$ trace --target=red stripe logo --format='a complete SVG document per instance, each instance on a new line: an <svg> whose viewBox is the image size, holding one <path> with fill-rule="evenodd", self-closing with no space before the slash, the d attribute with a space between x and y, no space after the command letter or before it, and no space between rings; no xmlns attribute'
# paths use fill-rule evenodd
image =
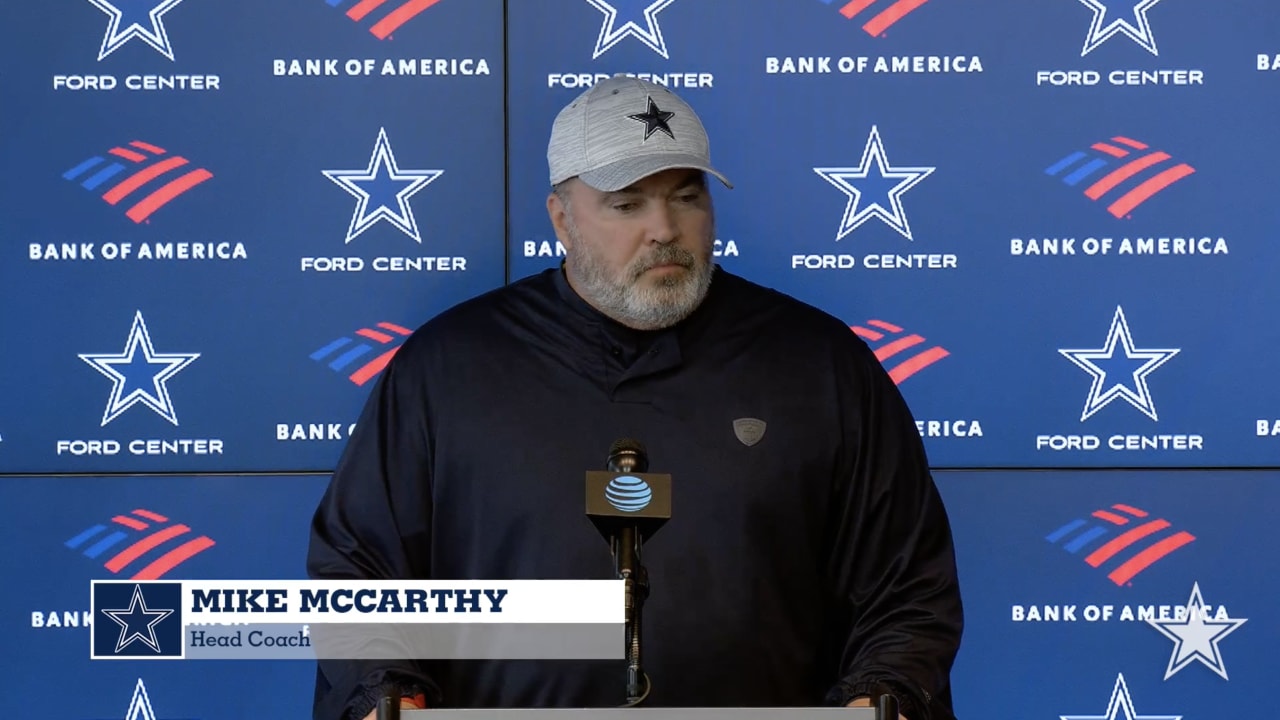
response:
<svg viewBox="0 0 1280 720"><path fill-rule="evenodd" d="M895 384L900 384L908 378L929 366L950 355L949 351L937 345L928 345L924 337L917 334L907 333L899 326L873 318L862 325L851 326L851 330L873 348L876 357L886 369Z"/></svg>
<svg viewBox="0 0 1280 720"><path fill-rule="evenodd" d="M368 30L382 41L402 26L438 2L439 0L358 0L345 11L346 16L357 23L372 17L378 18ZM349 0L326 0L327 4L337 7L347 4Z"/></svg>
<svg viewBox="0 0 1280 720"><path fill-rule="evenodd" d="M204 535L195 535L190 527L181 523L172 523L168 517L145 509L135 509L131 513L116 515L107 523L90 526L64 543L66 547L77 550L87 557L95 559L104 558L103 566L114 575L125 573L133 580L157 580L197 555L215 546L215 541Z"/></svg>
<svg viewBox="0 0 1280 720"><path fill-rule="evenodd" d="M1168 532L1172 527L1172 522L1161 518L1151 519L1148 512L1130 505L1117 504L1094 511L1089 517L1102 523L1082 518L1076 519L1058 528L1046 537L1049 542L1060 546L1071 554L1084 554L1083 561L1091 567L1100 569L1109 565L1107 576L1115 585L1124 586L1158 562L1196 539L1191 533L1180 530Z"/></svg>
<svg viewBox="0 0 1280 720"><path fill-rule="evenodd" d="M135 139L125 147L118 146L99 156L92 156L63 173L63 178L77 183L88 190L101 193L102 199L110 205L125 208L125 215L138 224L146 221L156 212L183 194L213 178L213 174L205 168L192 166L188 159L179 155L170 155L163 148Z"/></svg>
<svg viewBox="0 0 1280 720"><path fill-rule="evenodd" d="M843 4L839 9L840 14L847 19L861 21L863 30L869 35L876 37L882 36L889 28L926 3L927 0L853 0ZM826 4L831 4L833 0L821 0Z"/></svg>
<svg viewBox="0 0 1280 720"><path fill-rule="evenodd" d="M1186 163L1174 161L1169 153L1150 149L1146 143L1123 136L1115 136L1109 140L1092 144L1087 151L1072 152L1045 169L1045 173L1059 178L1069 187L1082 187L1084 195L1092 201L1106 203L1108 212L1118 218L1126 218L1137 208L1173 184L1195 173L1195 169Z"/></svg>
<svg viewBox="0 0 1280 720"><path fill-rule="evenodd" d="M412 334L412 330L397 324L383 321L374 326L359 329L351 336L340 337L311 353L310 359L327 364L331 370L345 374L354 385L363 386L382 372L398 351L403 342Z"/></svg>

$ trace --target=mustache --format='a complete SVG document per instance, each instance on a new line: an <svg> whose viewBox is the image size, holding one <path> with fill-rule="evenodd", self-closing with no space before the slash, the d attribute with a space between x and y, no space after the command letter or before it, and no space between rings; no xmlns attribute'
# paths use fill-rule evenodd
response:
<svg viewBox="0 0 1280 720"><path fill-rule="evenodd" d="M687 250L675 245L663 245L653 255L637 263L632 273L633 278L637 278L645 272L659 265L672 264L680 265L686 268L693 268L696 259L693 254Z"/></svg>

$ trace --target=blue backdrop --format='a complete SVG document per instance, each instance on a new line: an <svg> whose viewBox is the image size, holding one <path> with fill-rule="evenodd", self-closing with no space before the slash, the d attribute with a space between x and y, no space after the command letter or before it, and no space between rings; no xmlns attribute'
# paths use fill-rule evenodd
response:
<svg viewBox="0 0 1280 720"><path fill-rule="evenodd" d="M1269 129L1280 80L1280 12L1271 0L986 0L750 0L61 0L3 5L0 20L15 30L0 52L0 326L0 504L3 569L23 585L0 601L0 642L12 707L33 706L75 684L74 700L50 709L50 718L132 718L144 697L157 718L234 718L274 710L293 718L307 715L313 670L301 663L89 663L84 627L61 627L86 609L85 579L113 577L301 577L306 523L372 383L408 333L447 306L560 262L546 212L546 138L556 110L600 76L632 72L676 88L700 113L733 191L715 187L719 263L831 311L875 349L911 404L954 520L969 624L955 678L962 717L1053 718L1146 716L1200 718L1261 715L1267 703L1266 651L1276 640L1273 578L1258 561L1278 540L1262 509L1280 500L1280 327L1275 323L1280 140Z"/></svg>

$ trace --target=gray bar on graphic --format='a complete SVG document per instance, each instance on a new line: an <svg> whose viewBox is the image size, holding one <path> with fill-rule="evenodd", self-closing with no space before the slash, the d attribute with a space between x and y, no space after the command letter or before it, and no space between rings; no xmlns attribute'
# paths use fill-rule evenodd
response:
<svg viewBox="0 0 1280 720"><path fill-rule="evenodd" d="M190 626L185 629L188 659L451 659L616 660L625 658L624 628L622 624L385 623L306 624L265 624L247 625L212 625Z"/></svg>
<svg viewBox="0 0 1280 720"><path fill-rule="evenodd" d="M623 659L626 646L623 624L386 623L312 624L313 647L317 657L327 659L495 659L573 660Z"/></svg>
<svg viewBox="0 0 1280 720"><path fill-rule="evenodd" d="M187 626L183 631L186 644L185 658L198 660L211 659L221 660L244 659L299 660L316 660L311 634L314 625L265 623L261 624L216 624Z"/></svg>

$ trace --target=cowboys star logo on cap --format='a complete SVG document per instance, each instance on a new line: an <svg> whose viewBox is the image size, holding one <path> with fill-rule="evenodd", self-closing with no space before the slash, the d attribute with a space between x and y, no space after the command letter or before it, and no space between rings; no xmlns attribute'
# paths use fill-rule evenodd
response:
<svg viewBox="0 0 1280 720"><path fill-rule="evenodd" d="M549 178L553 186L575 177L587 185L603 192L618 191L656 173L672 169L697 169L713 175L727 187L733 186L711 163L709 142L706 130L690 105L667 88L639 77L616 75L595 83L560 110L554 120L547 150ZM667 135L667 140L647 142L660 133ZM644 132L638 132L637 123L643 124Z"/></svg>
<svg viewBox="0 0 1280 720"><path fill-rule="evenodd" d="M674 141L675 137L667 121L674 117L675 113L661 110L651 97L646 97L648 107L644 113L630 114L628 118L644 124L645 128L644 140L648 140L656 131L662 131Z"/></svg>

